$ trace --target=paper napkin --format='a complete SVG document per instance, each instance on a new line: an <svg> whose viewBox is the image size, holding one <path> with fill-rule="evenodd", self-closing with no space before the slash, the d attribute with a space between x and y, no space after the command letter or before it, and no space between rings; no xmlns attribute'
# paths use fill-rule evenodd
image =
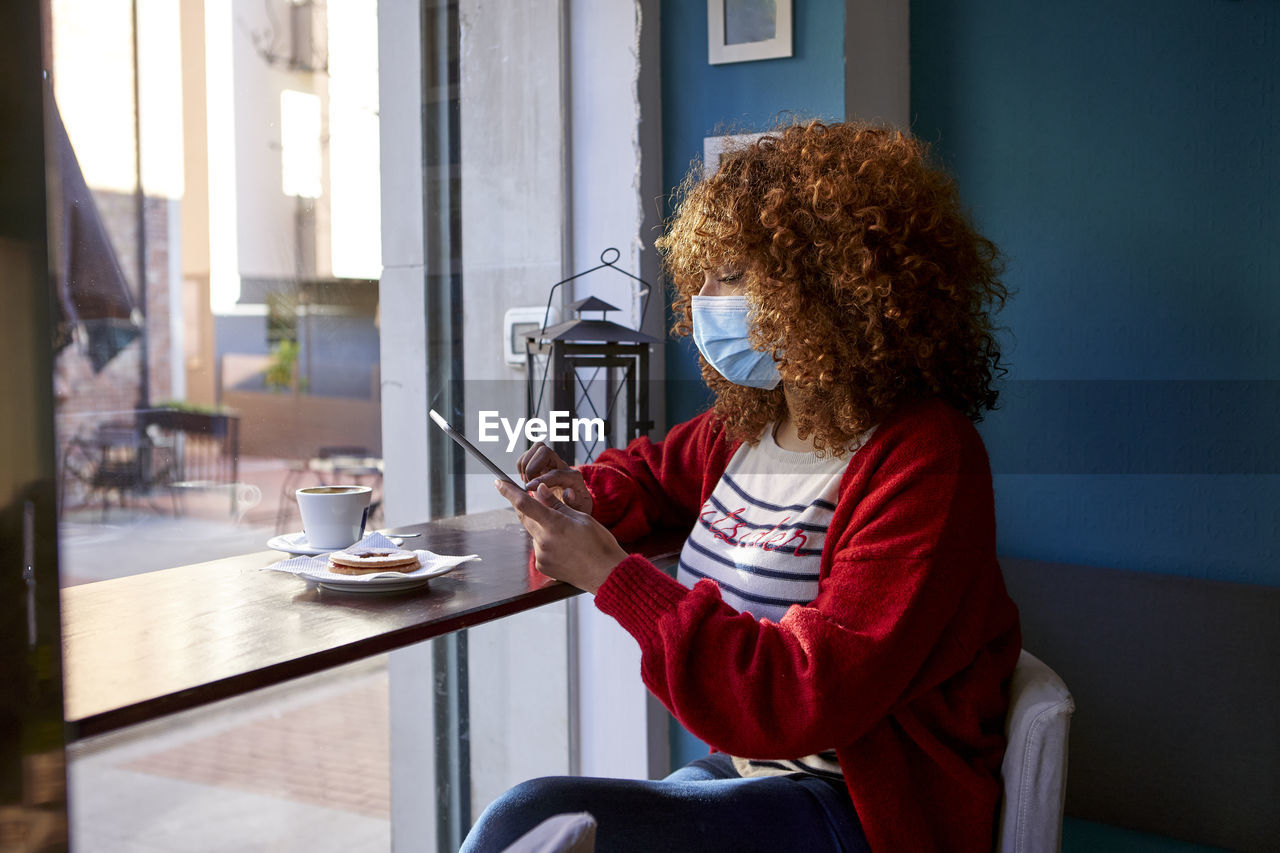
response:
<svg viewBox="0 0 1280 853"><path fill-rule="evenodd" d="M376 582L387 578L410 579L421 577L432 577L461 564L480 559L478 555L450 556L440 555L428 550L412 550L419 557L420 567L412 572L383 572L354 575L335 573L328 569L328 554L317 556L299 556L263 567L262 571L283 571L314 581L367 582ZM359 542L343 550L352 553L372 548L398 548L389 538L379 533L371 533Z"/></svg>

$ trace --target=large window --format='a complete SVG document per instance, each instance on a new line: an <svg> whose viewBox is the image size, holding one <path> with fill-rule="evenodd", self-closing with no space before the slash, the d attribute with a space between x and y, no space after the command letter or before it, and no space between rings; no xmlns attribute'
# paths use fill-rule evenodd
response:
<svg viewBox="0 0 1280 853"><path fill-rule="evenodd" d="M378 280L381 271L376 3L366 0L332 4L286 0L174 3L157 0L51 0L52 83L63 207L54 241L59 267L60 342L55 374L64 585L259 549L273 536L299 528L290 488L310 478L344 476L341 470L310 471L309 462L335 450L371 459L381 458Z"/></svg>
<svg viewBox="0 0 1280 853"><path fill-rule="evenodd" d="M51 93L57 112L51 137L60 169L51 200L60 330L54 378L62 585L86 583L264 549L269 539L301 529L291 491L321 478L360 477L381 492L380 297L381 256L377 6L373 0L332 3L279 0L51 0ZM390 849L388 663L384 657L75 745L70 753L72 840L77 849ZM312 463L346 456L362 461L349 469Z"/></svg>
<svg viewBox="0 0 1280 853"><path fill-rule="evenodd" d="M486 478L470 478L451 444L425 427L426 405L467 413L469 396L517 415L524 406L524 376L499 346L505 308L544 305L550 286L565 275L568 238L562 3L498 10L476 0L455 4L288 0L51 0L51 78L63 198L53 233L62 324L54 378L63 585L85 583L263 549L268 540L300 528L290 491L314 478L345 476L314 461L348 456L386 466L386 478L373 474L382 524L500 506ZM215 849L387 849L391 840L392 737L403 745L426 736L434 758L407 769L431 818L414 849L450 848L491 798L524 777L571 770L568 608L562 604L384 658L72 747L73 841L87 850L207 837ZM380 103L379 90L406 102Z"/></svg>
<svg viewBox="0 0 1280 853"><path fill-rule="evenodd" d="M542 310L552 285L618 246L621 267L638 273L644 234L652 231L653 167L637 186L638 64L634 54L640 7L543 0L520 4L432 0L50 0L54 141L61 170L52 228L61 321L55 376L62 584L85 583L263 549L269 539L299 531L291 490L316 478L369 477L376 487L378 527L506 506L490 485L424 417L429 405L447 411L470 433L480 407L525 415L525 367L507 361L507 309ZM72 748L73 840L86 850L206 836L214 849L385 849L393 833L411 849L451 849L491 798L523 778L567 771L644 775L644 701L634 660L611 658L619 641L561 603L338 671ZM556 291L556 308L594 294L620 306L622 323L638 324L638 291L619 275L615 294L580 281ZM630 680L624 693L591 681L593 669ZM575 633L590 633L585 658L574 647Z"/></svg>

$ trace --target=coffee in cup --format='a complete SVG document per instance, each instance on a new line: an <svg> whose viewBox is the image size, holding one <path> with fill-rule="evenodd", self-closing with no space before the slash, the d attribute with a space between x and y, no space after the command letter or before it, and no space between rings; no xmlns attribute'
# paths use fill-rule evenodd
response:
<svg viewBox="0 0 1280 853"><path fill-rule="evenodd" d="M347 547L362 539L372 492L371 487L355 485L335 485L302 488L295 491L307 544L314 548L325 549L339 549Z"/></svg>

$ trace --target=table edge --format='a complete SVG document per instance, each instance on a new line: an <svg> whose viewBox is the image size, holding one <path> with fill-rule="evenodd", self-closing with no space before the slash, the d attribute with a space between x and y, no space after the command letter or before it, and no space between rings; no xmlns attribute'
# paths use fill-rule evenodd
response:
<svg viewBox="0 0 1280 853"><path fill-rule="evenodd" d="M78 718L63 718L68 741L85 739L248 693L375 655L395 650L544 605L571 598L583 591L566 583L556 582L508 600L499 605L459 613L439 621L406 627L268 666L152 698L127 706L94 713Z"/></svg>

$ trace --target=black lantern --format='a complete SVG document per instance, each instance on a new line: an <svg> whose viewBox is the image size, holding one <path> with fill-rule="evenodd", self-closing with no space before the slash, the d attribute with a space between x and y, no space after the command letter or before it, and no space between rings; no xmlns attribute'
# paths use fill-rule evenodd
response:
<svg viewBox="0 0 1280 853"><path fill-rule="evenodd" d="M621 446L654 428L649 415L649 356L654 337L607 320L607 312L619 309L593 296L570 305L576 318L549 328L544 326L525 337L528 372L527 405L530 418L541 418L547 426L547 444L568 463L592 461L604 448ZM607 266L643 284L642 297L651 290L643 280L614 266L620 254L614 248L601 253L602 264L557 283L552 291L561 284ZM599 312L599 319L582 318L583 312ZM583 459L577 460L581 448Z"/></svg>

